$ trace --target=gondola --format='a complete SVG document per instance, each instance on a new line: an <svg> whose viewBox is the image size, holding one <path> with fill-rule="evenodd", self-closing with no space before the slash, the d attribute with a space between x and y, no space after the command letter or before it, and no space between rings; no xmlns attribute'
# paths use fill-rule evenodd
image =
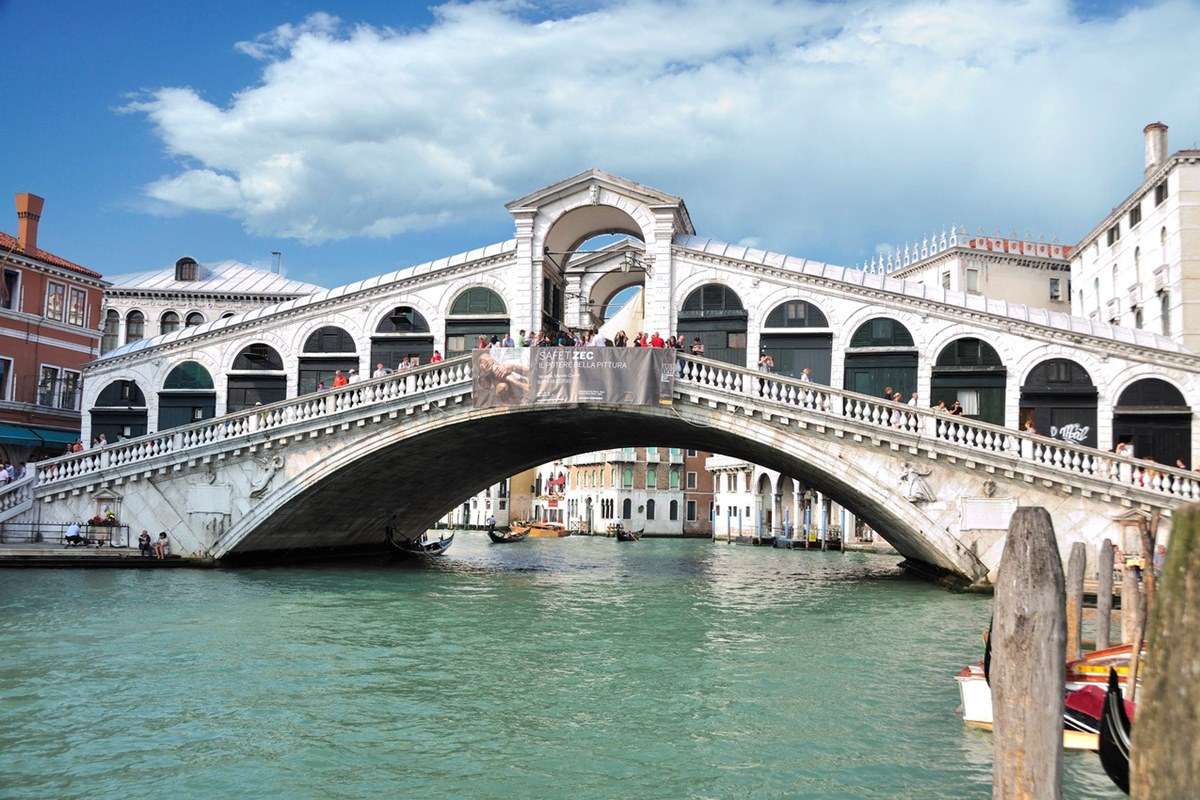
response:
<svg viewBox="0 0 1200 800"><path fill-rule="evenodd" d="M451 532L447 535L435 540L430 539L428 533L411 540L403 540L389 539L398 551L412 555L435 556L440 556L452 545L455 533Z"/></svg>
<svg viewBox="0 0 1200 800"><path fill-rule="evenodd" d="M503 533L488 529L487 533L492 542L499 544L518 542L526 538L529 534L528 530L521 531L511 530L507 533Z"/></svg>
<svg viewBox="0 0 1200 800"><path fill-rule="evenodd" d="M637 542L642 536L644 530L634 531L629 531L622 528L618 528L615 533L616 538L618 542Z"/></svg>
<svg viewBox="0 0 1200 800"><path fill-rule="evenodd" d="M1129 771L1131 740L1131 723L1126 711L1122 693L1116 670L1110 670L1108 684L1108 688L1100 721L1099 744L1099 756L1105 772L1124 793L1129 794Z"/></svg>

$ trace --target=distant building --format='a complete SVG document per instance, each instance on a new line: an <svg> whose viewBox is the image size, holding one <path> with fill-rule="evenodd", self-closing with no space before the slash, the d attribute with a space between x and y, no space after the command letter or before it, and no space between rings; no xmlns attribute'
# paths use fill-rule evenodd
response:
<svg viewBox="0 0 1200 800"><path fill-rule="evenodd" d="M455 528L479 528L487 526L489 517L494 517L498 528L508 527L512 521L529 519L532 515L532 495L537 474L537 469L530 469L492 485L466 500L459 506L449 511L440 521L442 525Z"/></svg>
<svg viewBox="0 0 1200 800"><path fill-rule="evenodd" d="M685 481L684 486L684 534L691 536L711 536L713 531L713 517L714 483L712 474L706 468L707 459L713 454L693 449L686 449L684 456Z"/></svg>
<svg viewBox="0 0 1200 800"><path fill-rule="evenodd" d="M1071 247L1066 245L979 234L973 236L953 226L949 232L927 238L870 263L866 268L885 273L890 277L969 295L980 295L1010 303L1068 313L1070 308Z"/></svg>
<svg viewBox="0 0 1200 800"><path fill-rule="evenodd" d="M323 287L287 278L275 272L228 260L204 265L190 257L182 257L170 268L114 276L105 294L101 352L105 353L130 342L152 337L322 291Z"/></svg>
<svg viewBox="0 0 1200 800"><path fill-rule="evenodd" d="M1194 351L1200 351L1200 292L1194 288L1200 277L1200 149L1180 150L1168 156L1167 126L1157 121L1144 128L1144 178L1134 191L1110 211L1076 246L1071 262L1073 288L1072 314L1160 334Z"/></svg>
<svg viewBox="0 0 1200 800"><path fill-rule="evenodd" d="M99 353L99 324L102 293L107 285L99 273L39 247L38 230L44 199L30 193L16 194L18 229L16 237L0 231L0 260L3 264L3 283L0 289L0 459L16 464L62 454L80 435L81 369Z"/></svg>

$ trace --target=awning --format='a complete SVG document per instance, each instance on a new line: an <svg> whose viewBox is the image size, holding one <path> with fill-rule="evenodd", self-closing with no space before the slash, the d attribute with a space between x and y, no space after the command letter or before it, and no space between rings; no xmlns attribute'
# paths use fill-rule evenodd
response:
<svg viewBox="0 0 1200 800"><path fill-rule="evenodd" d="M0 423L0 443L13 445L33 447L49 447L54 448L65 447L79 439L79 431L66 431L36 426L31 426L8 423Z"/></svg>

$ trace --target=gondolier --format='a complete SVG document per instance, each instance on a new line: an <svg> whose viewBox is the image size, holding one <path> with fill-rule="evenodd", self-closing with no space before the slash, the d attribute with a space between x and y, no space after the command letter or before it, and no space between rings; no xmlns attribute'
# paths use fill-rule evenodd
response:
<svg viewBox="0 0 1200 800"><path fill-rule="evenodd" d="M494 515L489 515L487 519L487 529L489 536L494 536L496 529L496 520Z"/></svg>

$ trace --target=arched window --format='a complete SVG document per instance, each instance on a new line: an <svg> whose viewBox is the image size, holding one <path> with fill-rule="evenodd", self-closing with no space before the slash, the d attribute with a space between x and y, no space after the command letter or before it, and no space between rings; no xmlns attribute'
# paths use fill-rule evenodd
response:
<svg viewBox="0 0 1200 800"><path fill-rule="evenodd" d="M449 314L455 316L502 315L508 313L503 301L497 293L485 287L471 287L460 293L452 302Z"/></svg>
<svg viewBox="0 0 1200 800"><path fill-rule="evenodd" d="M198 264L196 260L190 257L183 257L176 262L175 269L175 279L178 281L194 281L198 280Z"/></svg>
<svg viewBox="0 0 1200 800"><path fill-rule="evenodd" d="M169 390L214 390L214 384L211 376L207 369L195 361L186 361L173 368L164 381L163 388Z"/></svg>
<svg viewBox="0 0 1200 800"><path fill-rule="evenodd" d="M1169 293L1165 291L1160 295L1160 315L1162 336L1171 336L1170 313L1170 308Z"/></svg>
<svg viewBox="0 0 1200 800"><path fill-rule="evenodd" d="M205 319L202 313L198 312L190 312L187 316L185 322L185 327L191 327L200 325L204 323Z"/></svg>
<svg viewBox="0 0 1200 800"><path fill-rule="evenodd" d="M119 312L114 309L110 309L105 312L103 332L101 343L101 354L107 353L119 346L119 338L120 316Z"/></svg>
<svg viewBox="0 0 1200 800"><path fill-rule="evenodd" d="M258 371L283 370L283 364L281 356L271 346L261 343L257 343L248 346L241 351L233 362L233 370L254 370Z"/></svg>
<svg viewBox="0 0 1200 800"><path fill-rule="evenodd" d="M865 347L914 347L914 340L908 329L902 324L895 320L887 318L878 318L867 321L858 327L851 338L850 347L854 348Z"/></svg>
<svg viewBox="0 0 1200 800"><path fill-rule="evenodd" d="M676 521L678 518L678 500L671 500L669 506L669 519L672 521Z"/></svg>
<svg viewBox="0 0 1200 800"><path fill-rule="evenodd" d="M1113 427L1113 444L1124 444L1133 451L1128 455L1174 466L1178 460L1188 467L1191 462L1191 425L1192 411L1182 393L1172 384L1158 378L1146 378L1134 382L1121 393L1114 408Z"/></svg>
<svg viewBox="0 0 1200 800"><path fill-rule="evenodd" d="M173 311L165 311L160 318L160 333L165 334L173 332L179 329L180 325L180 318L178 313Z"/></svg>
<svg viewBox="0 0 1200 800"><path fill-rule="evenodd" d="M376 328L376 333L383 334L403 334L430 333L430 328L423 315L412 307L404 306L397 306L380 321Z"/></svg>
<svg viewBox="0 0 1200 800"><path fill-rule="evenodd" d="M766 328L825 328L829 326L827 319L821 310L811 303L801 300L794 300L785 302L777 306L768 314L765 324Z"/></svg>
<svg viewBox="0 0 1200 800"><path fill-rule="evenodd" d="M90 412L91 422L91 436L97 437L103 434L108 443L145 434L147 430L147 413L145 397L135 381L127 380L118 380L107 385L99 394Z"/></svg>
<svg viewBox="0 0 1200 800"><path fill-rule="evenodd" d="M327 326L317 329L308 336L303 347L304 353L356 353L356 347L352 336L344 329L334 326Z"/></svg>
<svg viewBox="0 0 1200 800"><path fill-rule="evenodd" d="M803 300L791 300L776 306L767 316L764 330L760 338L760 355L769 356L774 364L774 371L779 374L799 378L808 368L808 379L814 382L828 384L830 380L832 341L832 333L826 331L828 324L826 317L815 305ZM778 329L789 329L785 333ZM821 332L808 332L814 329Z"/></svg>
<svg viewBox="0 0 1200 800"><path fill-rule="evenodd" d="M126 343L144 339L145 316L142 312L135 310L128 312L126 319Z"/></svg>
<svg viewBox="0 0 1200 800"><path fill-rule="evenodd" d="M911 333L903 324L891 318L875 318L862 323L851 337L845 358L844 386L847 390L880 398L890 387L892 394L899 392L906 400L916 388L918 356Z"/></svg>
<svg viewBox="0 0 1200 800"><path fill-rule="evenodd" d="M698 337L704 347L704 356L740 365L746 365L747 327L747 314L740 298L734 290L721 284L711 283L699 287L688 294L679 310L677 330L690 342Z"/></svg>
<svg viewBox="0 0 1200 800"><path fill-rule="evenodd" d="M146 407L144 395L134 380L117 380L107 385L99 394L94 405L98 407Z"/></svg>
<svg viewBox="0 0 1200 800"><path fill-rule="evenodd" d="M996 350L989 344L977 338L969 337L950 342L940 352L932 370L931 396L925 405L935 405L942 400L949 409L958 401L964 415L997 425L1004 425L1004 395L1006 383L1006 370Z"/></svg>
<svg viewBox="0 0 1200 800"><path fill-rule="evenodd" d="M235 312L231 311L227 311L229 312L222 313L220 318L223 319L229 318L235 316Z"/></svg>
<svg viewBox="0 0 1200 800"><path fill-rule="evenodd" d="M403 361L410 360L415 356L420 363L428 363L434 350L434 341L430 327L423 315L410 306L397 306L379 321L372 337L370 367L381 364L387 369L394 369Z"/></svg>
<svg viewBox="0 0 1200 800"><path fill-rule="evenodd" d="M1069 359L1055 358L1038 363L1029 373L1021 387L1019 425L1024 431L1031 423L1036 433L1072 443L1096 447L1097 403L1097 391L1088 372L1079 364Z"/></svg>
<svg viewBox="0 0 1200 800"><path fill-rule="evenodd" d="M646 505L646 520L655 520L655 508L656 504L654 499L648 499Z"/></svg>
<svg viewBox="0 0 1200 800"><path fill-rule="evenodd" d="M631 499L627 498L623 500L622 511L622 518L626 520L632 519L632 504Z"/></svg>
<svg viewBox="0 0 1200 800"><path fill-rule="evenodd" d="M989 367L1002 366L1001 360L995 349L989 344L977 338L964 338L953 341L943 348L936 361L936 367Z"/></svg>

